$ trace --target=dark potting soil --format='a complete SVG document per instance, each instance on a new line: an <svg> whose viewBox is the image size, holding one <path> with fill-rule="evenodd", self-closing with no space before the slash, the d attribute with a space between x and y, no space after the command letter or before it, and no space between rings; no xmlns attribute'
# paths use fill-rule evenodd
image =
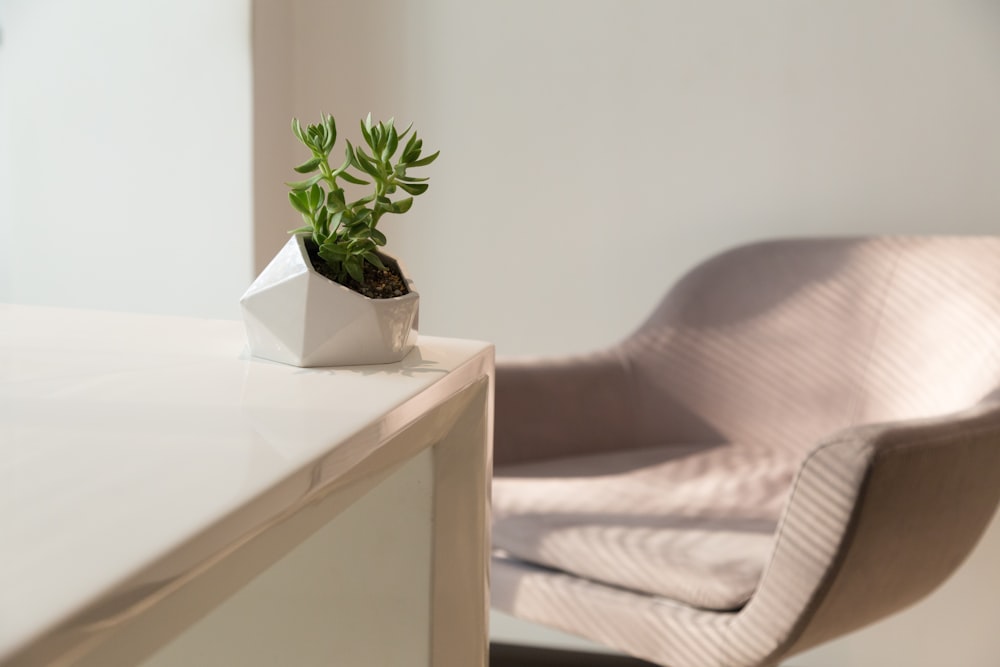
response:
<svg viewBox="0 0 1000 667"><path fill-rule="evenodd" d="M309 239L305 244L312 266L318 273L331 280L347 287L367 297L377 299L391 298L406 295L409 291L405 280L393 264L386 263L386 269L381 269L367 262L363 263L364 282L360 283L348 276L345 280L338 280L334 271L318 254L318 246Z"/></svg>

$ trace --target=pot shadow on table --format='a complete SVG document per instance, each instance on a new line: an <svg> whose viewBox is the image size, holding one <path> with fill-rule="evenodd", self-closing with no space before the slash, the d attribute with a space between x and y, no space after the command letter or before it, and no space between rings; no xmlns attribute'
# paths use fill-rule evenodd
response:
<svg viewBox="0 0 1000 667"><path fill-rule="evenodd" d="M414 348L402 361L395 364L376 364L349 366L326 367L322 366L308 367L298 367L297 373L302 374L319 373L332 375L337 374L357 374L365 376L382 375L393 375L414 376L420 374L434 373L443 375L447 373L436 360L423 358L420 348ZM284 366L289 366L281 362L252 356L249 346L244 346L238 357L242 361L271 365Z"/></svg>

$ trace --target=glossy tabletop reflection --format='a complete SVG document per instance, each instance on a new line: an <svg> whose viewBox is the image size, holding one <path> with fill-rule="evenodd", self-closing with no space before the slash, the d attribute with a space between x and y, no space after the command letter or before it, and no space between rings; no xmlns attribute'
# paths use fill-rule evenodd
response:
<svg viewBox="0 0 1000 667"><path fill-rule="evenodd" d="M158 590L294 506L434 405L490 372L493 348L485 343L421 337L416 348L399 364L366 367L302 369L249 358L241 323L18 306L0 306L0 665L54 633L72 634L72 623L98 624L155 599Z"/></svg>

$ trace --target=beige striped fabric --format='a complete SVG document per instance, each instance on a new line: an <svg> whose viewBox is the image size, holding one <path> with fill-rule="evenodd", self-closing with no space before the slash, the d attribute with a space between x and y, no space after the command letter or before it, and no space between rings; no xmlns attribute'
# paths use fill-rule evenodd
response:
<svg viewBox="0 0 1000 667"><path fill-rule="evenodd" d="M881 237L775 241L739 248L709 261L684 278L636 333L612 349L575 359L508 361L498 367L495 446L493 604L509 613L579 634L662 665L685 667L766 665L890 614L925 595L948 576L974 546L1000 498L1000 238Z"/></svg>
<svg viewBox="0 0 1000 667"><path fill-rule="evenodd" d="M796 468L789 457L749 447L717 446L685 446L680 444L566 458L504 468L495 481L493 538L510 556L555 568L610 585L663 596L697 607L716 609L738 609L750 599L769 557L777 524Z"/></svg>

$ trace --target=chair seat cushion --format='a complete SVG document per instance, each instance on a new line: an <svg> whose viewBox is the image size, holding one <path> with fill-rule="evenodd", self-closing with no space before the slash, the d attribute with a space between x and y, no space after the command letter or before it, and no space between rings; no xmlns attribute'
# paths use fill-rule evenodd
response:
<svg viewBox="0 0 1000 667"><path fill-rule="evenodd" d="M788 456L758 448L723 444L691 446L671 445L500 467L496 468L493 489L493 546L508 556L607 584L666 598L695 607L717 610L736 610L746 603L756 588L771 552L776 527L798 463Z"/></svg>

